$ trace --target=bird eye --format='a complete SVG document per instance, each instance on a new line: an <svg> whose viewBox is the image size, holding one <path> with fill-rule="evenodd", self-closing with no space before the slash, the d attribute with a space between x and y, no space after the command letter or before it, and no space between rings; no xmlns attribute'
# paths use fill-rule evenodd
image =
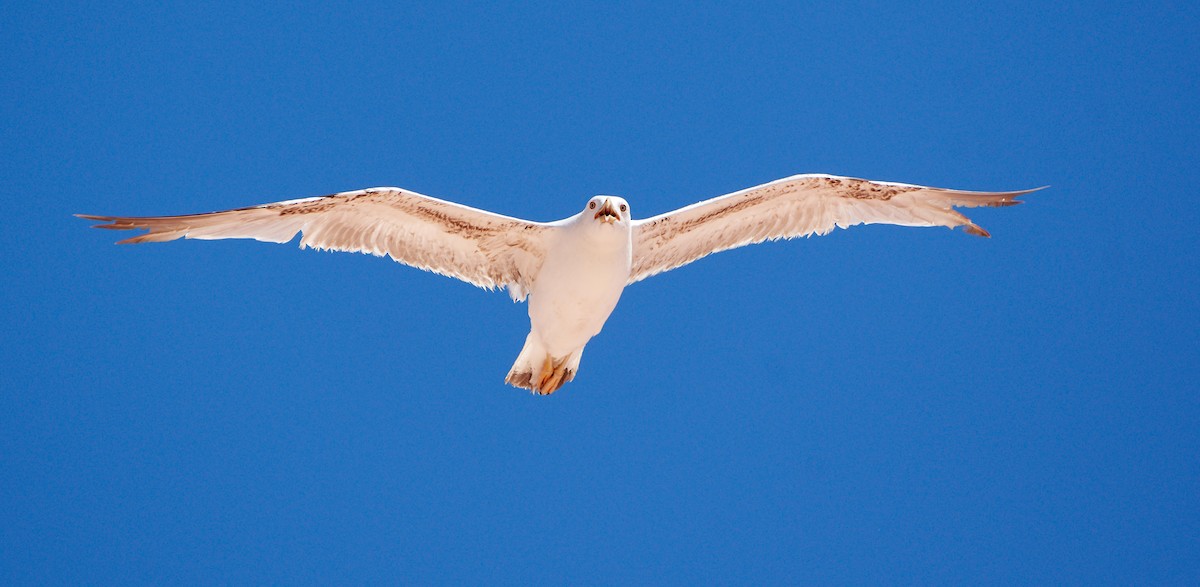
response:
<svg viewBox="0 0 1200 587"><path fill-rule="evenodd" d="M625 212L627 210L627 206L625 204L621 204L623 205L620 205L620 210L621 212Z"/></svg>
<svg viewBox="0 0 1200 587"><path fill-rule="evenodd" d="M589 203L589 209L595 209L596 205L596 202L593 201Z"/></svg>

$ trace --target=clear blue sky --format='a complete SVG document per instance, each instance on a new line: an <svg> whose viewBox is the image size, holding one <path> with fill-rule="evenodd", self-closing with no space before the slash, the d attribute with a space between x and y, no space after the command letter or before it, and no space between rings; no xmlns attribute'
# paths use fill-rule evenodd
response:
<svg viewBox="0 0 1200 587"><path fill-rule="evenodd" d="M522 8L264 3L247 6L19 2L5 8L0 52L1 178L7 204L0 302L0 582L7 584L333 583L574 583L1193 583L1200 579L1200 398L1197 390L1200 12L1192 3L1039 2L635 5L534 3ZM803 171L994 191L1052 185L1020 207L973 211L992 240L944 230L873 226L724 253L629 288L603 332L590 344L578 379L548 399L502 385L528 330L526 307L493 293L376 258L233 240L122 247L70 213L155 214L198 212L388 184L536 221L567 217L597 192L624 195L640 217Z"/></svg>

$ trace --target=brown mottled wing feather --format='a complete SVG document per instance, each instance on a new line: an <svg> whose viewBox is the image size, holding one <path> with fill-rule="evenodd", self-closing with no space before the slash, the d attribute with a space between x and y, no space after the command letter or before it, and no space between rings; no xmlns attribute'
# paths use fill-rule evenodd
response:
<svg viewBox="0 0 1200 587"><path fill-rule="evenodd" d="M551 226L503 216L396 188L376 188L205 214L153 217L77 216L109 223L97 228L116 229L146 229L150 231L119 243L163 242L180 238L207 239L249 238L274 243L288 242L302 232L301 247L386 255L403 264L457 278L487 289L508 286L515 299L523 299L543 259L543 235Z"/></svg>
<svg viewBox="0 0 1200 587"><path fill-rule="evenodd" d="M798 175L697 203L656 217L634 222L633 266L630 283L686 264L716 252L769 240L827 234L836 227L844 228L859 224L883 223L910 226L963 226L966 232L985 237L990 235L953 207L1004 206L1019 204L1015 197L1035 190L1007 192L971 192L824 175Z"/></svg>

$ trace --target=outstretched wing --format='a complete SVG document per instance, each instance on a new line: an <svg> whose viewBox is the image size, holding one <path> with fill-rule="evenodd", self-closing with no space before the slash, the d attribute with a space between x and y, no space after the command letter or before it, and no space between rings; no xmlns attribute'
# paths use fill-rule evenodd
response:
<svg viewBox="0 0 1200 587"><path fill-rule="evenodd" d="M986 237L991 235L957 211L953 207L1004 206L1019 204L1016 197L1036 190L1005 192L971 192L815 174L793 176L701 202L658 216L635 222L633 228L633 266L630 283L686 264L716 252L769 240L830 233L835 227L845 228L859 224L883 223L910 226L963 226L967 233Z"/></svg>
<svg viewBox="0 0 1200 587"><path fill-rule="evenodd" d="M544 236L551 226L496 214L396 188L374 188L319 197L300 199L206 214L155 217L77 216L105 222L96 228L117 229L149 229L146 233L122 241L118 244L168 241L180 238L209 239L250 238L266 242L285 243L301 233L300 247L386 255L403 264L457 278L486 289L508 286L514 300L523 300L542 262Z"/></svg>

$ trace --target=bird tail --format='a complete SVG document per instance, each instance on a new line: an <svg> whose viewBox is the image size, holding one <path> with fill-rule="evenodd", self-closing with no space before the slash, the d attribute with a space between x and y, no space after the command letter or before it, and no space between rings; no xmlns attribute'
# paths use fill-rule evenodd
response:
<svg viewBox="0 0 1200 587"><path fill-rule="evenodd" d="M524 388L541 395L549 395L574 378L582 355L582 347L562 357L553 357L544 347L539 339L531 332L528 336L521 352L517 358L506 378L507 383L516 387Z"/></svg>

